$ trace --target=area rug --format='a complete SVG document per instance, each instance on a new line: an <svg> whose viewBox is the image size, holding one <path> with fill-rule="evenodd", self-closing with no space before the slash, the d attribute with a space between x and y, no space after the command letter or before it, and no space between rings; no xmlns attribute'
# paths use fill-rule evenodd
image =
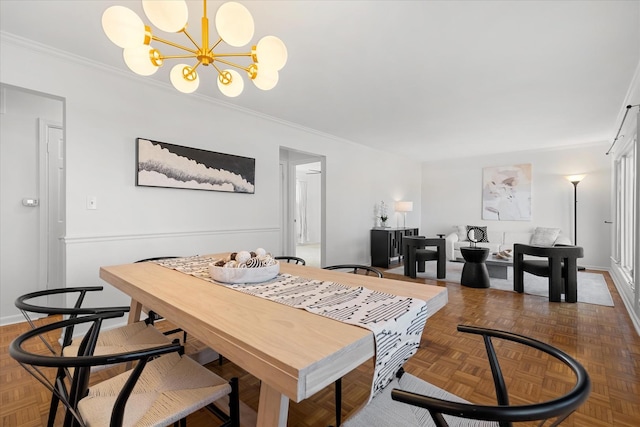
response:
<svg viewBox="0 0 640 427"><path fill-rule="evenodd" d="M396 379L391 383L364 408L341 424L345 427L379 427L416 426L433 427L435 425L428 411L419 407L393 401L390 394L393 389L399 389L413 392L432 397L455 402L465 403L469 402L432 384L410 374L406 372L400 379ZM443 415L450 427L466 427L470 426L485 427L497 427L498 423L493 422L469 420L447 415Z"/></svg>
<svg viewBox="0 0 640 427"><path fill-rule="evenodd" d="M578 280L578 302L609 306L614 306L613 300L609 291L606 283L602 274L585 272L580 271L577 276ZM548 298L548 279L524 273L524 290L526 294L541 296ZM513 292L513 268L508 266L507 275L507 279L490 278L490 287L494 289L504 290ZM464 263L458 262L447 262L446 278L441 280L456 283L460 283L460 279ZM426 262L426 273L417 273L417 277L436 280L436 262ZM389 273L404 275L404 267L402 266L386 271ZM564 294L561 299L564 300Z"/></svg>

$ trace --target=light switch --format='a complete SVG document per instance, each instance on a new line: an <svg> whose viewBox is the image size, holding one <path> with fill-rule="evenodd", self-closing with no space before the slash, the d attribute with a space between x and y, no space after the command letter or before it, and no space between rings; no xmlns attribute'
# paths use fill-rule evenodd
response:
<svg viewBox="0 0 640 427"><path fill-rule="evenodd" d="M87 196L87 209L90 210L96 210L97 208L97 197L95 196Z"/></svg>
<svg viewBox="0 0 640 427"><path fill-rule="evenodd" d="M23 206L30 207L36 207L39 205L39 201L38 199L30 198L23 198L22 201Z"/></svg>

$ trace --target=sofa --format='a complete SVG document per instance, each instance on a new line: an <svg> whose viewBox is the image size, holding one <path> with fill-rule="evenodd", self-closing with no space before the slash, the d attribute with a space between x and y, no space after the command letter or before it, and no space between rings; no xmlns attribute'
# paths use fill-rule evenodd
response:
<svg viewBox="0 0 640 427"><path fill-rule="evenodd" d="M506 250L513 250L514 243L520 243L530 245L539 246L572 245L571 240L561 232L560 228L538 227L528 232L518 231L499 231L490 226L463 226L454 226L455 230L445 237L445 244L447 260L453 261L463 259L460 251L460 247L467 246L473 246L473 244L468 238L468 229L474 229L474 233L471 236L480 241L475 244L478 247L488 248L491 254L502 252Z"/></svg>

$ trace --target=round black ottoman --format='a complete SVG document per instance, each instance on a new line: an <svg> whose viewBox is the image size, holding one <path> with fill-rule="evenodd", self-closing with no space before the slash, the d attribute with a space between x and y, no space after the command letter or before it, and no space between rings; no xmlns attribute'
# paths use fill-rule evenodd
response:
<svg viewBox="0 0 640 427"><path fill-rule="evenodd" d="M461 247L460 250L465 262L461 277L461 285L476 288L489 288L490 284L490 281L487 268L485 262L489 254L489 248L467 247Z"/></svg>

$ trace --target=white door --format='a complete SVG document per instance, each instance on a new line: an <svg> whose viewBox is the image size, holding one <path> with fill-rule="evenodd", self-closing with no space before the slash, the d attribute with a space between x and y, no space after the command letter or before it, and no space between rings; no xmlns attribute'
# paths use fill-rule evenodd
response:
<svg viewBox="0 0 640 427"><path fill-rule="evenodd" d="M58 288L64 286L63 277L63 238L65 234L65 212L64 173L64 133L61 125L42 120L40 125L41 155L45 157L46 164L40 170L47 171L46 175L47 179L40 182L43 189L40 194L47 194L43 198L46 205L46 211L42 210L43 222L46 222L45 232L40 233L41 247L46 248L46 263L41 264L47 275L46 282L46 288Z"/></svg>
<svg viewBox="0 0 640 427"><path fill-rule="evenodd" d="M62 125L63 117L63 100L19 88L2 85L0 91L2 98L0 120L0 324L19 322L24 320L14 305L15 298L23 294L52 287L63 286L63 262L61 238L64 234L64 142ZM57 216L50 217L50 208L58 212ZM49 156L48 150L57 153ZM50 273L50 265L55 273Z"/></svg>

